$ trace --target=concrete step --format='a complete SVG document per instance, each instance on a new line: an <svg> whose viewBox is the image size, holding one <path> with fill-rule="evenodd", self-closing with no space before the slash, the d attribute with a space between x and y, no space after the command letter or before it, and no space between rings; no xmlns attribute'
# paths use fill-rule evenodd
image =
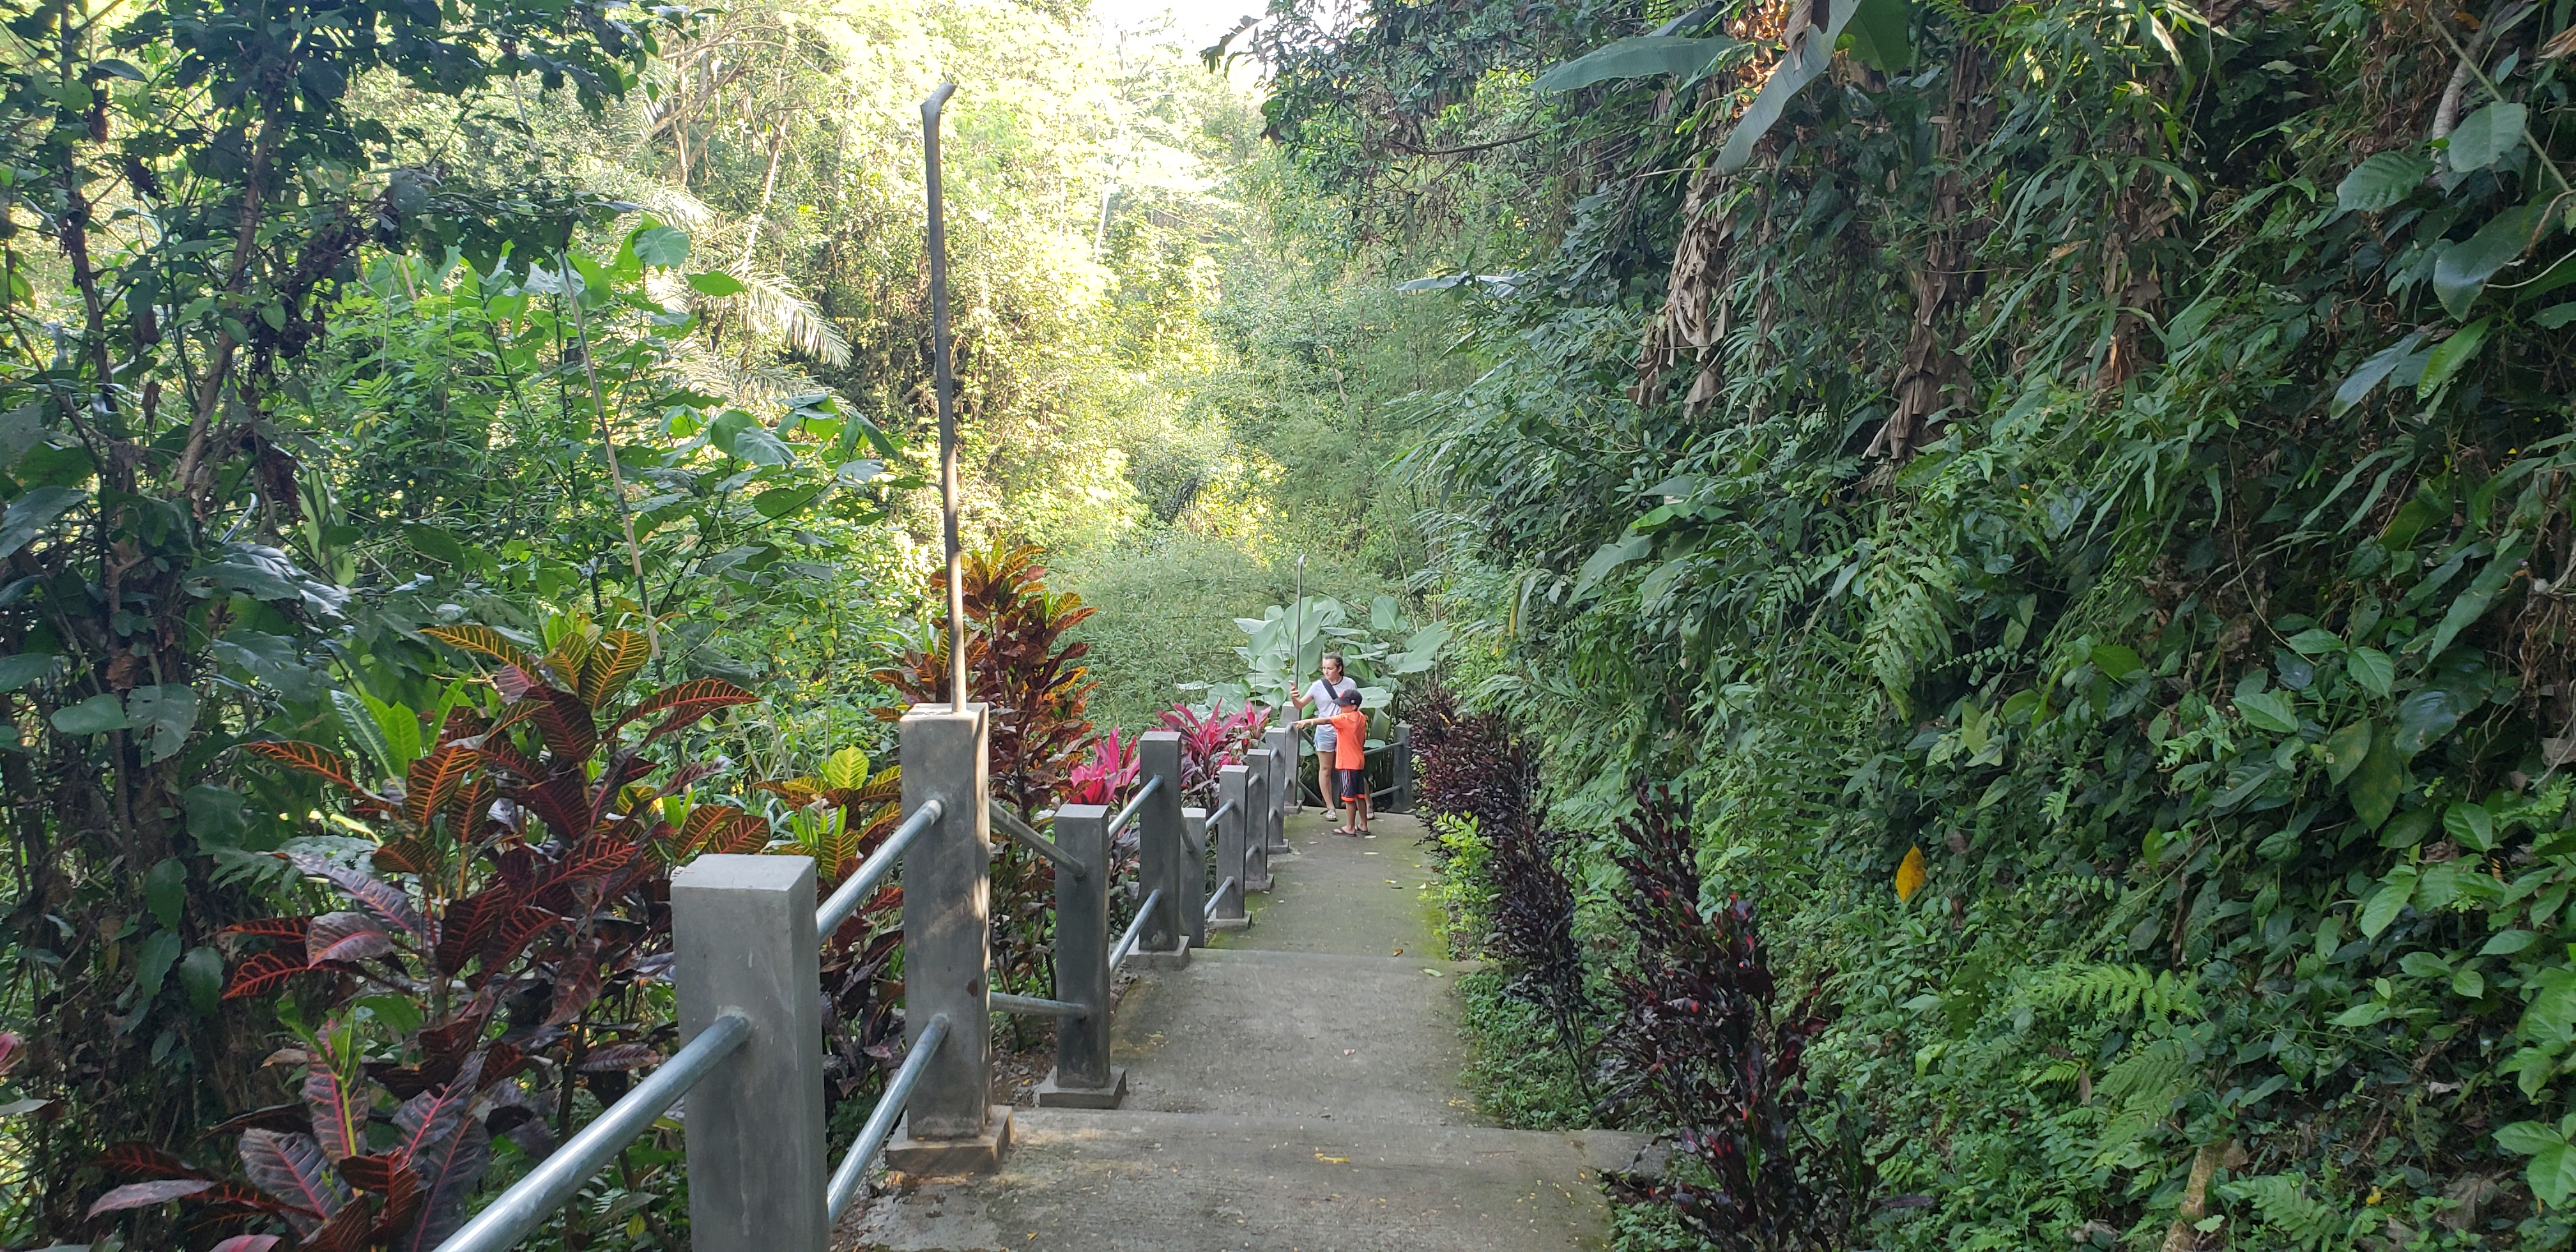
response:
<svg viewBox="0 0 2576 1252"><path fill-rule="evenodd" d="M1115 1014L1113 1062L1128 1068L1130 1109L1330 1120L1394 1121L1430 1125L1473 1125L1482 1121L1454 1080L1465 1064L1450 984L1472 965L1420 958L1242 950L1199 950L1185 969L1147 972L1128 988Z"/></svg>
<svg viewBox="0 0 2576 1252"><path fill-rule="evenodd" d="M1606 1212L1596 1182L1600 1170L1629 1168L1642 1140L1608 1132L1544 1133L1467 1126L1139 1111L1020 1110L1002 1171L982 1179L903 1179L874 1199L844 1246L871 1252L1358 1252L1558 1252L1606 1247Z"/></svg>

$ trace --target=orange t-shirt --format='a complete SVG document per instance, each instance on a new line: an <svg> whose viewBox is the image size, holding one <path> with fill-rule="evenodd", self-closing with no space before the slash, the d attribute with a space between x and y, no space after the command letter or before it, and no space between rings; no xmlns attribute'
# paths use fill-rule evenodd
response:
<svg viewBox="0 0 2576 1252"><path fill-rule="evenodd" d="M1336 714L1328 719L1336 730L1335 769L1360 769L1365 767L1365 733L1368 719L1365 710L1354 708Z"/></svg>

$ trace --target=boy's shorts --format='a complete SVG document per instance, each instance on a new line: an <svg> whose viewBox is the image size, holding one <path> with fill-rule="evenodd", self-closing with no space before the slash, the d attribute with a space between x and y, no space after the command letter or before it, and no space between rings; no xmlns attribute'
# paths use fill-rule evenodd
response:
<svg viewBox="0 0 2576 1252"><path fill-rule="evenodd" d="M1336 769L1338 789L1341 798L1346 804L1366 798L1365 769Z"/></svg>

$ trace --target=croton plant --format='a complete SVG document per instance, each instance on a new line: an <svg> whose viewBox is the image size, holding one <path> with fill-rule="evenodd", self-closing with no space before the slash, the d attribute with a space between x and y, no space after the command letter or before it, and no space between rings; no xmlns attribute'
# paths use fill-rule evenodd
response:
<svg viewBox="0 0 2576 1252"><path fill-rule="evenodd" d="M377 704L383 735L355 735L383 777L316 743L266 742L245 749L322 780L344 795L347 817L379 838L348 855L303 851L285 854L342 907L232 927L229 999L299 989L303 1015L323 1021L273 1060L302 1068L299 1100L246 1113L217 1129L237 1137L241 1177L227 1178L140 1143L113 1148L101 1163L122 1182L97 1200L92 1214L181 1200L227 1252L264 1252L291 1237L300 1250L432 1249L458 1227L500 1135L539 1155L570 1128L577 1085L613 1102L638 1069L658 1062L674 1028L649 1000L670 969L668 872L697 852L760 852L771 839L767 821L726 805L689 803L687 789L711 767L656 759L655 745L717 711L755 699L735 684L704 678L621 700L651 653L646 635L572 619L539 656L493 628L454 625L423 632L486 662L499 703L491 716L462 706L437 717Z"/></svg>

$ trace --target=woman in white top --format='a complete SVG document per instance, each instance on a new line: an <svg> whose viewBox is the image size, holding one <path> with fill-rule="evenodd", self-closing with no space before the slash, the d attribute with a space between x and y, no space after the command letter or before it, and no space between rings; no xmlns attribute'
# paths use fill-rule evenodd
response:
<svg viewBox="0 0 2576 1252"><path fill-rule="evenodd" d="M1310 704L1327 713L1337 709L1342 692L1357 692L1359 685L1344 676L1344 660L1339 653L1327 652L1321 659L1321 675L1305 692L1292 696L1292 701L1301 715ZM1318 787L1328 817L1343 817L1334 811L1333 753L1337 743L1336 730L1328 724L1315 727L1315 745L1317 753Z"/></svg>

